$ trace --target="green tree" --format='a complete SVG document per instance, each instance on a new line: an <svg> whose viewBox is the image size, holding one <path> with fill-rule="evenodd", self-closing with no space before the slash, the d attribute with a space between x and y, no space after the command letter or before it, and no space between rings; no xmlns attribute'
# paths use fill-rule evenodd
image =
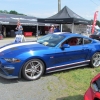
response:
<svg viewBox="0 0 100 100"><path fill-rule="evenodd" d="M100 28L100 21L97 20L96 25L98 25ZM91 20L91 26L93 24L93 20Z"/></svg>
<svg viewBox="0 0 100 100"><path fill-rule="evenodd" d="M10 13L6 10L4 10L3 13L8 13L6 14Z"/></svg>
<svg viewBox="0 0 100 100"><path fill-rule="evenodd" d="M13 10L12 10L8 13L11 14L18 14L18 12Z"/></svg>
<svg viewBox="0 0 100 100"><path fill-rule="evenodd" d="M3 13L2 9L1 11L0 9L0 13Z"/></svg>
<svg viewBox="0 0 100 100"><path fill-rule="evenodd" d="M96 25L98 25L100 28L100 21L97 20Z"/></svg>

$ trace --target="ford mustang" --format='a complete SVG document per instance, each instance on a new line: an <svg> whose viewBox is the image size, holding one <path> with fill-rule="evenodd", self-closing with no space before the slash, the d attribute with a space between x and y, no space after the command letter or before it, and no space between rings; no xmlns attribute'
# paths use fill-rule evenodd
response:
<svg viewBox="0 0 100 100"><path fill-rule="evenodd" d="M1 47L0 48L0 76L4 78L10 79L15 78L20 78L22 75L25 79L30 80L35 80L39 78L45 73L49 73L62 70L80 67L88 65L91 67L99 67L100 63L100 41L92 39L88 37L83 36L78 34L63 32L56 32L58 33L49 34L42 37L33 42L31 41L24 42L18 43L13 43L5 45Z"/></svg>
<svg viewBox="0 0 100 100"><path fill-rule="evenodd" d="M90 83L90 86L86 92L84 96L84 100L100 100L100 73L94 77Z"/></svg>

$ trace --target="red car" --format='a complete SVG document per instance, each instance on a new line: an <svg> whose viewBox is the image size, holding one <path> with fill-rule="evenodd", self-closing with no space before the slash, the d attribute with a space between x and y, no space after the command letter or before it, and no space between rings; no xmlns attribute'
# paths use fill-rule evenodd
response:
<svg viewBox="0 0 100 100"><path fill-rule="evenodd" d="M100 100L100 73L94 77L91 81L90 86L86 92L84 96L84 100Z"/></svg>

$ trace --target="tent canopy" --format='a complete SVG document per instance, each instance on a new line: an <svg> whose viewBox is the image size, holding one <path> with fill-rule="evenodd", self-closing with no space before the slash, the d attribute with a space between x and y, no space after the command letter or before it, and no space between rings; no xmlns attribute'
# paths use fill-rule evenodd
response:
<svg viewBox="0 0 100 100"><path fill-rule="evenodd" d="M10 14L0 13L0 24L3 25L16 25L16 24L18 21L19 19L21 24L27 26L25 25L32 26L37 25L37 24L41 26L46 26L44 25L46 24L37 22L37 18L32 16L20 15Z"/></svg>
<svg viewBox="0 0 100 100"><path fill-rule="evenodd" d="M78 24L89 24L89 21L87 20L75 13L70 9L66 6L56 14L50 17L46 18L42 19L44 18L38 18L37 21L39 22L46 23L50 23L63 24L73 24L71 23Z"/></svg>

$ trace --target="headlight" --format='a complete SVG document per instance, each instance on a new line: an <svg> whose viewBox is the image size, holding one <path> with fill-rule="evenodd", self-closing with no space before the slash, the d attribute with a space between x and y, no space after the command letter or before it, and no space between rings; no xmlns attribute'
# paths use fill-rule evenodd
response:
<svg viewBox="0 0 100 100"><path fill-rule="evenodd" d="M4 58L5 61L10 62L20 62L20 60L15 58Z"/></svg>
<svg viewBox="0 0 100 100"><path fill-rule="evenodd" d="M92 83L91 86L93 90L97 92L98 90L99 92L99 90L96 84L94 83Z"/></svg>

